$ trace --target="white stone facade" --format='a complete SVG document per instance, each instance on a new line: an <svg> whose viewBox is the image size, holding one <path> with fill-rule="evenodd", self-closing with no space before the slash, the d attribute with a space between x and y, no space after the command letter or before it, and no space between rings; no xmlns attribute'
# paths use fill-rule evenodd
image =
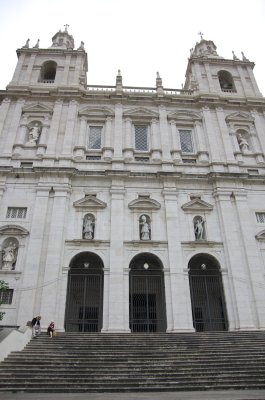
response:
<svg viewBox="0 0 265 400"><path fill-rule="evenodd" d="M194 331L189 275L191 259L205 255L218 265L222 282L229 330L265 329L265 158L265 101L258 89L253 73L254 64L245 58L229 60L218 56L213 42L202 39L191 53L186 74L186 83L183 90L164 89L159 74L154 88L125 88L119 71L115 87L86 86L87 57L82 45L75 51L72 37L66 31L55 34L50 49L24 47L18 50L18 63L12 80L5 91L0 91L0 173L0 244L3 251L10 240L18 244L15 262L10 270L1 267L0 276L13 290L12 303L0 306L6 313L2 325L23 325L35 315L42 314L43 326L54 320L59 330L64 330L69 268L74 257L82 253L93 253L102 260L104 274L102 324L102 332L130 332L129 311L129 289L130 265L135 256L143 254L156 256L163 268L167 332ZM139 226L143 214L148 219L150 238L142 241ZM92 215L92 238L83 238L84 216ZM201 236L195 237L195 223L200 216L203 227ZM35 137L31 134L33 126L37 127ZM135 140L137 128L139 132L139 144ZM240 134L246 142L244 146L240 141Z"/></svg>

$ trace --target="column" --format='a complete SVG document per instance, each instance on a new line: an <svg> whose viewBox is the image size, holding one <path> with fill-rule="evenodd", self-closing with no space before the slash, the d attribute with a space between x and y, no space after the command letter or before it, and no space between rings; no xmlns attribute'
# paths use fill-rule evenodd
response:
<svg viewBox="0 0 265 400"><path fill-rule="evenodd" d="M209 90L211 93L216 92L215 88L213 84L213 81L211 71L210 65L207 63L205 63L205 69L207 77L208 84L209 86Z"/></svg>
<svg viewBox="0 0 265 400"><path fill-rule="evenodd" d="M256 130L260 144L261 148L261 152L262 152L264 156L265 152L265 115L264 111L263 114L260 113L255 110L252 111L252 116L254 117ZM263 157L262 156L262 161L264 161Z"/></svg>
<svg viewBox="0 0 265 400"><path fill-rule="evenodd" d="M41 158L45 154L47 146L47 137L50 124L50 118L49 116L45 116L44 121L42 126L42 130L40 135L39 142L37 145L37 156Z"/></svg>
<svg viewBox="0 0 265 400"><path fill-rule="evenodd" d="M11 156L13 149L13 147L20 122L22 111L22 109L24 105L24 99L20 99L16 102L14 110L12 114L12 119L8 135L6 135L6 140L4 146L3 155L6 155Z"/></svg>
<svg viewBox="0 0 265 400"><path fill-rule="evenodd" d="M107 117L105 125L105 129L104 146L102 150L103 150L103 159L106 161L111 161L113 156L113 147L111 146L112 128L112 119L111 117Z"/></svg>
<svg viewBox="0 0 265 400"><path fill-rule="evenodd" d="M230 331L234 329L244 330L255 329L255 318L253 314L253 309L251 304L253 300L249 288L249 278L246 273L246 263L244 249L238 230L238 223L234 208L231 201L231 190L224 190L216 188L214 192L214 196L216 200L217 209L223 237L225 258L227 265L229 280L229 289L231 293L228 297L225 292ZM234 300L233 305L228 302L229 298Z"/></svg>
<svg viewBox="0 0 265 400"><path fill-rule="evenodd" d="M38 287L38 280L40 268L42 248L44 239L44 235L46 224L49 195L49 188L39 186L37 189L34 207L28 244L27 247L24 267L22 277L21 288L19 303L19 308L17 313L18 317L18 325L25 325L25 321L30 320L35 315L40 314L38 296L42 287Z"/></svg>
<svg viewBox="0 0 265 400"><path fill-rule="evenodd" d="M161 146L163 162L172 164L172 162L170 150L171 150L170 145L170 137L168 129L168 125L167 114L165 106L159 106L159 114L160 128L158 140L159 140L158 145L160 145Z"/></svg>
<svg viewBox="0 0 265 400"><path fill-rule="evenodd" d="M171 150L173 161L177 163L181 163L182 162L181 153L181 145L179 136L178 131L176 127L176 122L175 120L171 120L170 123L171 130L172 144L172 152Z"/></svg>
<svg viewBox="0 0 265 400"><path fill-rule="evenodd" d="M218 134L216 131L216 127L213 122L210 108L206 106L202 110L204 118L206 132L209 145L209 153L211 154L211 158L213 163L219 163L223 162L223 161L220 156L219 149L219 144L217 140L218 138Z"/></svg>
<svg viewBox="0 0 265 400"><path fill-rule="evenodd" d="M55 156L56 150L56 146L59 129L63 105L63 101L61 100L57 100L54 105L54 107L52 119L50 128L50 132L47 144L47 148L46 155L50 155Z"/></svg>
<svg viewBox="0 0 265 400"><path fill-rule="evenodd" d="M225 120L225 115L224 110L220 107L216 107L216 111L218 122L220 128L221 136L223 143L226 156L227 163L231 163L235 164L236 162L233 152L233 148L231 140L229 133L229 130Z"/></svg>
<svg viewBox="0 0 265 400"><path fill-rule="evenodd" d="M109 321L109 300L110 292L109 294L110 280L110 270L108 266L106 267L105 265L104 270L104 286L103 291L104 289L103 298L103 315L102 328L101 332L106 332L108 331Z"/></svg>
<svg viewBox="0 0 265 400"><path fill-rule="evenodd" d="M64 246L66 223L66 218L68 207L70 188L61 186L53 186L54 190L54 194L53 205L51 213L51 218L52 224L50 225L50 229L48 237L47 253L44 277L43 280L43 285L41 307L41 313L43 316L43 325L47 324L52 320L59 321L62 325L64 318L59 313L61 309L59 300L61 295L66 295L66 293L60 293L60 281L62 278L62 266L64 250ZM57 328L61 330L65 327L57 324Z"/></svg>
<svg viewBox="0 0 265 400"><path fill-rule="evenodd" d="M16 67L15 72L14 71L13 77L10 83L10 85L18 85L21 77L21 73L25 58L26 54L27 53L20 53Z"/></svg>
<svg viewBox="0 0 265 400"><path fill-rule="evenodd" d="M173 186L164 188L163 193L165 204L166 220L168 247L169 265L171 289L171 301L166 294L167 306L168 331L175 332L182 332L194 331L192 317L190 293L188 276L183 273L184 269L182 257L181 238L180 230L179 211L177 199L177 193L175 188ZM172 315L169 315L170 309L172 309ZM172 306L169 305L169 300Z"/></svg>
<svg viewBox="0 0 265 400"><path fill-rule="evenodd" d="M123 244L124 236L123 231L124 217L123 213L124 205L124 195L125 193L123 183L117 179L112 181L112 186L110 190L111 196L111 216L110 239L110 264L109 287L108 321L108 325L107 332L129 332L129 325L127 325L129 309L129 296L125 300L125 294L126 292L124 278L123 249Z"/></svg>
<svg viewBox="0 0 265 400"><path fill-rule="evenodd" d="M28 128L27 129L28 120L26 116L23 116L22 119L17 135L13 149L13 155L16 156L20 156L23 150L23 147L26 141L26 137Z"/></svg>
<svg viewBox="0 0 265 400"><path fill-rule="evenodd" d="M68 78L70 65L71 61L71 54L67 54L65 60L63 73L62 77L61 82L58 83L61 85L67 86L68 82Z"/></svg>
<svg viewBox="0 0 265 400"><path fill-rule="evenodd" d="M69 104L68 109L66 125L64 136L63 146L62 151L62 155L68 156L68 157L72 156L72 146L75 129L75 123L78 110L78 104L75 100L71 100Z"/></svg>
<svg viewBox="0 0 265 400"><path fill-rule="evenodd" d="M202 126L202 122L198 120L196 120L195 123L195 136L197 144L198 156L199 162L207 164L209 161L209 153L207 149L206 141L205 140L205 134Z"/></svg>
<svg viewBox="0 0 265 400"><path fill-rule="evenodd" d="M126 118L125 121L125 147L123 151L124 153L124 157L125 161L129 162L133 160L134 158L134 147L132 137L133 139L133 129L132 122L130 118Z"/></svg>
<svg viewBox="0 0 265 400"><path fill-rule="evenodd" d="M0 106L0 137L2 140L2 135L4 128L5 121L8 113L11 102L12 101L8 98L5 98L2 102Z"/></svg>
<svg viewBox="0 0 265 400"><path fill-rule="evenodd" d="M245 261L244 265L246 278L248 282L248 293L252 306L252 316L255 323L255 328L264 329L265 325L264 289L265 283L263 266L261 263L259 249L255 237L255 230L253 226L253 216L250 211L245 191L233 191L237 213L238 223L240 227L242 245L242 251Z"/></svg>
<svg viewBox="0 0 265 400"><path fill-rule="evenodd" d="M76 160L82 160L84 157L86 148L86 144L87 124L87 120L85 116L82 116L80 120L80 124L78 138L76 146L74 148L74 156Z"/></svg>
<svg viewBox="0 0 265 400"><path fill-rule="evenodd" d="M31 82L31 76L35 60L36 56L36 53L32 53L34 54L31 54L30 59L28 63L27 70L25 74L25 76L23 80L23 83L29 85Z"/></svg>
<svg viewBox="0 0 265 400"><path fill-rule="evenodd" d="M118 103L119 104L115 104L115 122L114 141L114 146L113 144L114 150L114 157L118 160L116 161L121 161L122 156L123 156L122 152L123 144L123 139L122 120L122 115L123 111L122 104Z"/></svg>
<svg viewBox="0 0 265 400"><path fill-rule="evenodd" d="M152 119L151 124L151 146L152 160L155 161L161 161L162 150L161 149L161 144L159 136L159 123L157 119Z"/></svg>

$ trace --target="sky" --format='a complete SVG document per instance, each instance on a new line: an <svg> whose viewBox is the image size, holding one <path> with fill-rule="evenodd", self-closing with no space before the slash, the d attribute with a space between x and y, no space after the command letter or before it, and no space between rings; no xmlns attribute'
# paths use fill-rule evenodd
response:
<svg viewBox="0 0 265 400"><path fill-rule="evenodd" d="M120 68L124 86L134 86L155 87L156 72L160 73L165 88L180 89L185 80L185 75L190 49L200 40L199 31L204 34L204 39L213 41L217 47L218 54L228 59L232 59L232 50L241 59L241 50L249 60L255 62L254 74L261 92L265 97L265 51L264 46L265 0L182 0L44 0L0 0L0 29L1 45L0 90L4 89L11 80L17 62L16 49L22 47L29 37L32 48L40 38L40 48L51 47L53 35L60 30L64 30L65 23L69 25L68 32L74 37L76 49L84 41L88 59L87 83L93 85L114 85L118 70Z"/></svg>

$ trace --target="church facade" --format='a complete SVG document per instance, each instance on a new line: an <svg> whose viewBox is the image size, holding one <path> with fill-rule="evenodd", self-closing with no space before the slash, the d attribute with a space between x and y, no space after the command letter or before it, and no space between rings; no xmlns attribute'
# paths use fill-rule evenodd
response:
<svg viewBox="0 0 265 400"><path fill-rule="evenodd" d="M0 279L9 283L9 290L0 294L5 315L1 325L19 326L41 314L44 328L53 319L58 330L82 332L173 332L265 329L265 101L257 86L253 72L254 64L242 53L241 60L234 54L231 60L218 55L215 43L202 39L191 52L186 71L186 81L183 89L165 89L158 73L154 88L125 87L119 70L114 86L87 85L87 57L83 43L75 50L73 37L66 30L55 34L50 48L30 47L29 41L17 51L18 61L12 80L5 90L0 91L0 169L1 173L0 190Z"/></svg>

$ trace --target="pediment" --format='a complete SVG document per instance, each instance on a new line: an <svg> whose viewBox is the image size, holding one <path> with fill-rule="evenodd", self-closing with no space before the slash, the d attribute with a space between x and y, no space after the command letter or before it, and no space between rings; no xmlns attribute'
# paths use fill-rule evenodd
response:
<svg viewBox="0 0 265 400"><path fill-rule="evenodd" d="M200 199L194 199L182 205L181 207L184 211L195 212L199 212L197 211L204 212L208 212L213 210L213 206L210 204Z"/></svg>
<svg viewBox="0 0 265 400"><path fill-rule="evenodd" d="M17 236L25 236L29 234L29 231L23 227L22 227L18 225L5 225L1 227L0 228L0 235Z"/></svg>
<svg viewBox="0 0 265 400"><path fill-rule="evenodd" d="M137 118L146 118L150 119L155 118L159 118L159 113L156 112L143 107L138 107L136 108L135 108L125 111L123 114L124 117Z"/></svg>
<svg viewBox="0 0 265 400"><path fill-rule="evenodd" d="M108 117L114 117L114 113L113 110L107 107L86 107L79 111L79 115L81 116L85 116L89 118L100 119L105 119Z"/></svg>
<svg viewBox="0 0 265 400"><path fill-rule="evenodd" d="M233 113L227 116L226 119L227 122L254 122L254 118L251 115L251 114L244 112L235 112L237 113Z"/></svg>
<svg viewBox="0 0 265 400"><path fill-rule="evenodd" d="M153 199L149 198L139 198L132 201L128 204L128 207L133 210L157 210L161 208L161 204L157 201Z"/></svg>
<svg viewBox="0 0 265 400"><path fill-rule="evenodd" d="M255 236L256 239L261 241L265 241L265 230L263 230L256 235Z"/></svg>
<svg viewBox="0 0 265 400"><path fill-rule="evenodd" d="M34 104L28 105L24 107L23 108L22 112L25 113L34 114L39 113L43 114L44 113L48 114L47 113L51 114L53 112L52 108L48 107L45 105L38 103Z"/></svg>
<svg viewBox="0 0 265 400"><path fill-rule="evenodd" d="M74 207L78 208L91 209L102 209L107 207L107 204L101 200L92 195L88 195L81 199L76 201L73 203Z"/></svg>
<svg viewBox="0 0 265 400"><path fill-rule="evenodd" d="M179 121L193 122L197 120L197 121L202 119L201 115L197 113L184 111L176 111L168 114L168 119L173 119Z"/></svg>

